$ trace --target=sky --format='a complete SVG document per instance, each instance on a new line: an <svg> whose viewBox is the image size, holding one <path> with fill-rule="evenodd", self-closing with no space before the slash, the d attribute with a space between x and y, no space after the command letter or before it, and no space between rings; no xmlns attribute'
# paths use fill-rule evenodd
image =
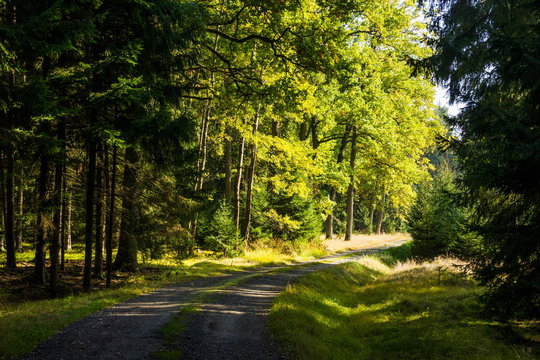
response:
<svg viewBox="0 0 540 360"><path fill-rule="evenodd" d="M460 103L451 105L449 103L449 98L447 94L447 92L445 88L438 86L436 86L435 103L435 105L440 106L447 107L448 109L448 114L452 116L454 116L458 114L460 109L461 109L464 105Z"/></svg>

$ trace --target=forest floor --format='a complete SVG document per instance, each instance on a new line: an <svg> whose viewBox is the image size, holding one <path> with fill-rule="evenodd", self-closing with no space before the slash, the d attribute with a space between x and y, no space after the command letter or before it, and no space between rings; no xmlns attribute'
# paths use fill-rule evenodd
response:
<svg viewBox="0 0 540 360"><path fill-rule="evenodd" d="M180 348L184 358L225 359L243 359L262 358L276 359L281 357L266 328L265 315L269 310L273 298L290 283L300 276L325 267L353 260L353 254L340 254L295 265L266 267L233 272L228 274L198 279L177 285L162 288L94 313L67 326L60 332L36 347L25 359L128 359L177 358ZM390 246L400 245L404 240L394 239L369 249L362 250L363 254ZM189 326L183 323L184 315L196 308L197 312L190 317ZM179 328L183 329L181 338L177 337ZM173 316L183 309L179 316ZM159 330L164 328L162 335Z"/></svg>

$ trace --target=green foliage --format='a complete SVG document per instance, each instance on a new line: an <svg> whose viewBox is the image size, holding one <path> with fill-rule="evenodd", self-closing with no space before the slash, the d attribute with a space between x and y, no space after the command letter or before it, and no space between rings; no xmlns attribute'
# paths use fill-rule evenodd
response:
<svg viewBox="0 0 540 360"><path fill-rule="evenodd" d="M408 217L409 230L414 240L412 250L414 255L423 259L428 259L443 255L450 255L462 258L468 258L473 254L474 240L467 228L468 214L467 209L457 204L457 196L459 192L456 185L455 173L446 165L435 173L432 182L421 184L419 188L417 201L413 206Z"/></svg>
<svg viewBox="0 0 540 360"><path fill-rule="evenodd" d="M222 256L233 256L239 254L241 250L242 240L238 231L237 231L231 206L224 201L220 201L217 208L210 217L208 227L205 232L205 244L208 249L214 251Z"/></svg>

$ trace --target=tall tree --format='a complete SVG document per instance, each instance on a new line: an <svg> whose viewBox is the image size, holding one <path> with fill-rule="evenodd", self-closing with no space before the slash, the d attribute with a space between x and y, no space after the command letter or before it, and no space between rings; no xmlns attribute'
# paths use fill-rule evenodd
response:
<svg viewBox="0 0 540 360"><path fill-rule="evenodd" d="M540 284L540 201L540 174L537 170L540 166L540 154L535 149L540 145L540 67L537 60L540 56L540 33L539 24L540 4L536 1L523 0L509 1L470 1L440 0L432 3L433 28L439 39L435 43L437 51L431 62L437 79L448 86L451 100L466 104L460 114L453 119L453 125L461 133L454 143L463 177L463 184L468 191L469 204L477 209L478 231L483 235L485 252L475 260L478 277L487 288L486 300L489 308L506 317L528 314L538 318L540 314L539 292Z"/></svg>

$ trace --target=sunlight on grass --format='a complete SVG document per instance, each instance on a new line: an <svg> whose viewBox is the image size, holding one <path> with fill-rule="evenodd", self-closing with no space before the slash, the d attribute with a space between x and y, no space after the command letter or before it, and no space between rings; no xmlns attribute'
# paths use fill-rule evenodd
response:
<svg viewBox="0 0 540 360"><path fill-rule="evenodd" d="M395 233L391 234L372 235L362 234L354 234L351 240L346 241L341 237L337 237L331 240L324 240L323 244L330 252L353 250L367 248L380 245L389 242L405 239L410 239L410 235L405 233Z"/></svg>
<svg viewBox="0 0 540 360"><path fill-rule="evenodd" d="M299 280L297 284L290 286L275 300L270 316L270 324L273 334L286 348L294 358L303 359L474 359L482 360L535 359L538 355L538 347L509 344L497 329L501 324L481 319L477 295L480 291L467 276L457 271L455 265L462 265L459 261L452 259L438 259L432 263L400 262L393 266L388 266L388 253L361 259L357 262L345 264L311 274Z"/></svg>

